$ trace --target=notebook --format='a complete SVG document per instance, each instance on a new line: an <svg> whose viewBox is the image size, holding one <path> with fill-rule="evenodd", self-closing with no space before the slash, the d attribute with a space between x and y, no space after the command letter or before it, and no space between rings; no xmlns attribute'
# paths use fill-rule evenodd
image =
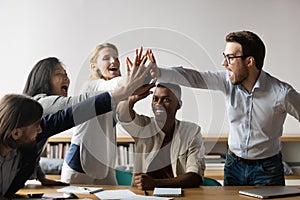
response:
<svg viewBox="0 0 300 200"><path fill-rule="evenodd" d="M262 188L247 190L240 190L239 193L240 194L246 195L254 197L263 199L268 198L284 197L291 196L295 196L300 195L300 189L294 187L280 186L281 187L267 188Z"/></svg>
<svg viewBox="0 0 300 200"><path fill-rule="evenodd" d="M182 196L182 189L180 188L161 188L155 187L154 189L153 196L169 197L175 197Z"/></svg>

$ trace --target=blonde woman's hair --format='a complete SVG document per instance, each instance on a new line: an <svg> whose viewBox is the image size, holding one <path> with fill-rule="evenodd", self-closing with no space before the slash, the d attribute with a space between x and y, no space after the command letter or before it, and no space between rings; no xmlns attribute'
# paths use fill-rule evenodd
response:
<svg viewBox="0 0 300 200"><path fill-rule="evenodd" d="M100 51L105 48L110 48L114 49L118 54L118 50L116 46L110 43L102 43L104 44L97 45L92 54L90 58L90 63L97 63L97 61L99 54Z"/></svg>

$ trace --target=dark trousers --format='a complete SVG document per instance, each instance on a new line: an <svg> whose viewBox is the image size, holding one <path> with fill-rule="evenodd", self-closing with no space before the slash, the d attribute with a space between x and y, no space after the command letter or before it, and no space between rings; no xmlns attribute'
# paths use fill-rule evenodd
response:
<svg viewBox="0 0 300 200"><path fill-rule="evenodd" d="M259 160L251 162L244 162L235 156L228 154L226 156L226 160L224 170L224 186L241 186L245 185L258 186L264 186L285 185L283 164L282 163L282 158L281 153L278 154L269 158Z"/></svg>

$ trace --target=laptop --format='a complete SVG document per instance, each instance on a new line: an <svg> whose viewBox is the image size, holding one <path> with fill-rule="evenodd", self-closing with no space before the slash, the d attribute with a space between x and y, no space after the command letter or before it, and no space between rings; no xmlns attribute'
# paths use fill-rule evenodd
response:
<svg viewBox="0 0 300 200"><path fill-rule="evenodd" d="M279 186L281 187L264 188L260 188L248 190L240 190L239 193L240 194L263 199L267 198L286 197L291 196L295 196L300 195L300 189L295 187Z"/></svg>

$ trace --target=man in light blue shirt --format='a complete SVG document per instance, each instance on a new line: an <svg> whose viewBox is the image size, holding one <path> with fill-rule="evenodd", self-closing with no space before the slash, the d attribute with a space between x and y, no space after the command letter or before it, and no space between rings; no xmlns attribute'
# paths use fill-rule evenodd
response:
<svg viewBox="0 0 300 200"><path fill-rule="evenodd" d="M265 54L265 47L263 41L255 33L248 31L230 32L226 37L226 46L223 54L224 58L223 65L227 70L212 72L208 71L204 72L179 67L165 68L157 68L153 71L153 75L159 78L160 81L176 83L190 87L215 90L218 90L225 94L226 107L230 124L230 130L228 140L229 150L226 159L224 171L224 185L285 185L284 174L281 155L281 143L280 138L283 132L283 125L288 113L300 121L300 94L293 87L286 83L279 80L262 70Z"/></svg>

